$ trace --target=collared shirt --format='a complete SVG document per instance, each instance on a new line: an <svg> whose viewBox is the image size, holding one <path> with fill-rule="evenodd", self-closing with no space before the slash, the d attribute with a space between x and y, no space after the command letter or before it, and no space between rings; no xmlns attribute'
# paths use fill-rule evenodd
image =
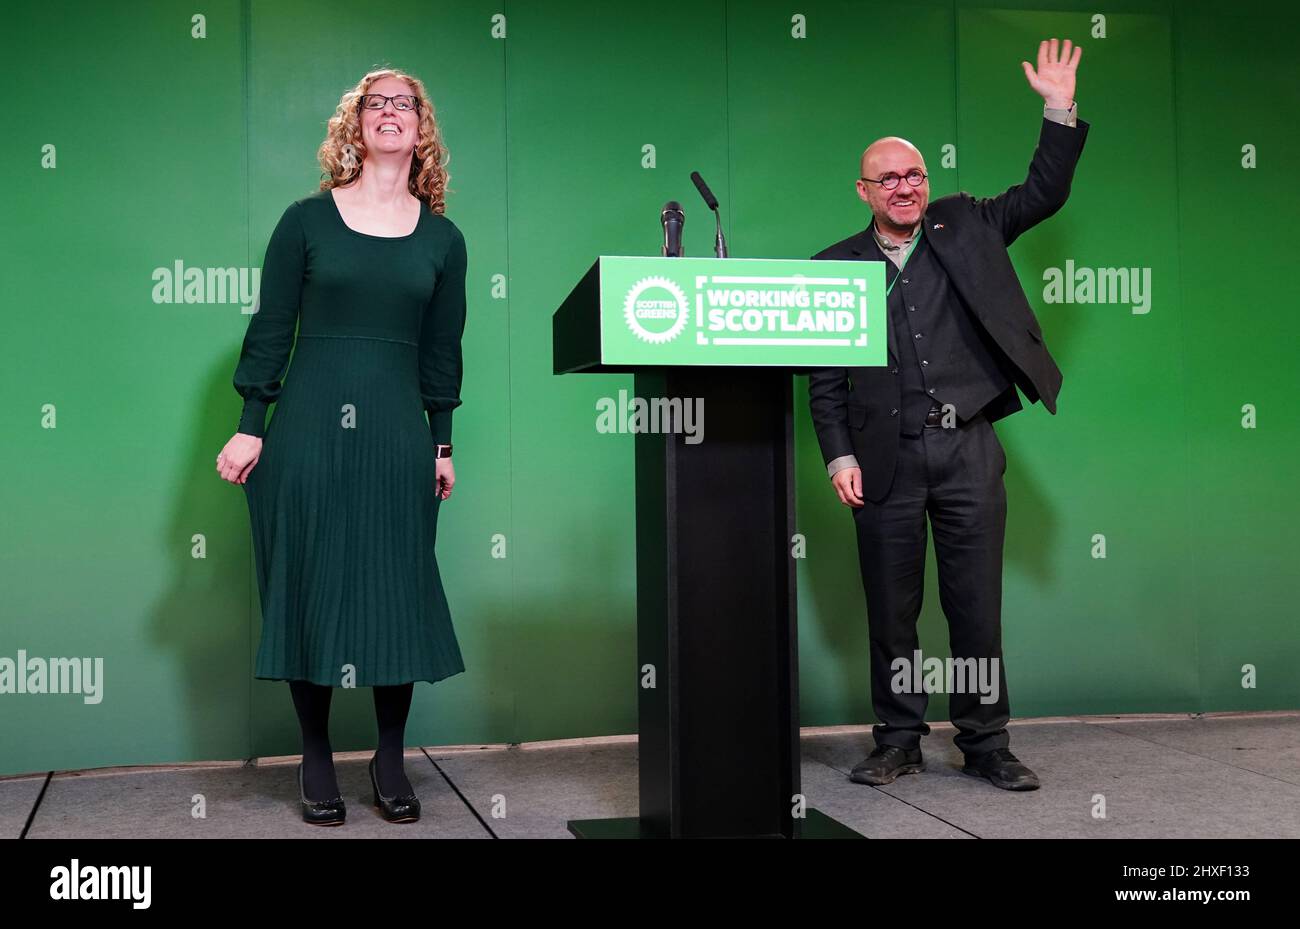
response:
<svg viewBox="0 0 1300 929"><path fill-rule="evenodd" d="M908 237L897 243L885 237L879 232L873 219L870 228L873 237L883 253L901 270L903 259L916 236L920 233L922 222L918 221ZM1067 108L1053 108L1044 104L1043 113L1045 118L1057 123L1077 128L1077 104L1073 103ZM842 469L860 467L855 455L851 454L835 458L827 464L828 475L832 476Z"/></svg>
<svg viewBox="0 0 1300 929"><path fill-rule="evenodd" d="M884 236L878 229L873 218L870 229L874 239L883 252L898 268L902 269L902 262L916 236L919 232L921 227L921 220L914 226L910 235L897 244Z"/></svg>

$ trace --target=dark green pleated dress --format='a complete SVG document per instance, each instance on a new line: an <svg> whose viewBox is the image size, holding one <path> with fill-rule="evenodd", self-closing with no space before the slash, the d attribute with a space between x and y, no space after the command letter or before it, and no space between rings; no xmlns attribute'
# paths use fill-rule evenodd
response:
<svg viewBox="0 0 1300 929"><path fill-rule="evenodd" d="M415 232L401 237L372 236L349 228L328 189L295 201L285 210L270 238L261 274L258 308L248 326L233 384L245 401L238 431L263 438L262 454L245 483L263 620L254 673L257 678L341 685L369 686L440 680L465 670L434 553L440 501L436 494L434 444L451 442L451 411L461 403L466 254L463 236L450 220L423 207Z"/></svg>

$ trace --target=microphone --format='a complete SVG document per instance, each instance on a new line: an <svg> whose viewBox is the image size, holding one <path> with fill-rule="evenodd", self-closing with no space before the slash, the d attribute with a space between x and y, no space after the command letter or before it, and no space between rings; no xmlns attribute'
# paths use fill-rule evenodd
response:
<svg viewBox="0 0 1300 929"><path fill-rule="evenodd" d="M719 206L718 201L698 172L692 172L690 178L696 186L710 210L717 211Z"/></svg>
<svg viewBox="0 0 1300 929"><path fill-rule="evenodd" d="M664 231L664 242L661 255L668 257L682 257L683 253L682 244L682 235L685 219L681 205L676 201L669 201L664 205L661 215L661 221Z"/></svg>
<svg viewBox="0 0 1300 929"><path fill-rule="evenodd" d="M715 253L716 257L723 258L728 257L727 245L723 234L718 202L701 176L698 172L692 172L690 177L697 188L709 209L714 212L716 222Z"/></svg>

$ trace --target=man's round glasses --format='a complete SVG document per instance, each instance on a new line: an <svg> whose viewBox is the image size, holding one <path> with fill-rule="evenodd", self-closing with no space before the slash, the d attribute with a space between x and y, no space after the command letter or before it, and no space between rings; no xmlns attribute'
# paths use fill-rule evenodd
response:
<svg viewBox="0 0 1300 929"><path fill-rule="evenodd" d="M388 101L392 101L395 108L399 110L410 111L418 109L419 100L412 95L404 95L388 96L380 94L366 94L361 96L361 107L369 109L383 109Z"/></svg>
<svg viewBox="0 0 1300 929"><path fill-rule="evenodd" d="M900 178L898 174L890 172L877 179L862 177L861 180L880 184L884 189L893 190L899 186ZM912 170L904 176L911 187L919 187L928 176L919 170Z"/></svg>

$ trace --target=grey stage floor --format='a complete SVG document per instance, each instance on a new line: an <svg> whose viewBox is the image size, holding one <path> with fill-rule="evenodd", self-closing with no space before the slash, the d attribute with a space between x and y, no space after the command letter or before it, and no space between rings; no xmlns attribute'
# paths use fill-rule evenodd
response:
<svg viewBox="0 0 1300 929"><path fill-rule="evenodd" d="M1300 714L1273 713L1195 717L1097 717L1017 721L1011 727L1013 751L1041 775L1043 789L1015 794L962 774L950 726L938 725L923 743L928 770L881 788L853 784L845 775L872 746L869 728L808 729L803 732L802 787L810 805L873 838L1092 837L1133 838L1300 837ZM637 815L637 745L634 736L573 742L415 749L407 752L406 771L423 802L424 816L416 824L388 825L369 804L368 753L337 754L336 768L348 809L348 823L335 829L307 826L298 815L294 758L198 765L64 772L0 779L0 838L227 837L566 838L566 820Z"/></svg>

